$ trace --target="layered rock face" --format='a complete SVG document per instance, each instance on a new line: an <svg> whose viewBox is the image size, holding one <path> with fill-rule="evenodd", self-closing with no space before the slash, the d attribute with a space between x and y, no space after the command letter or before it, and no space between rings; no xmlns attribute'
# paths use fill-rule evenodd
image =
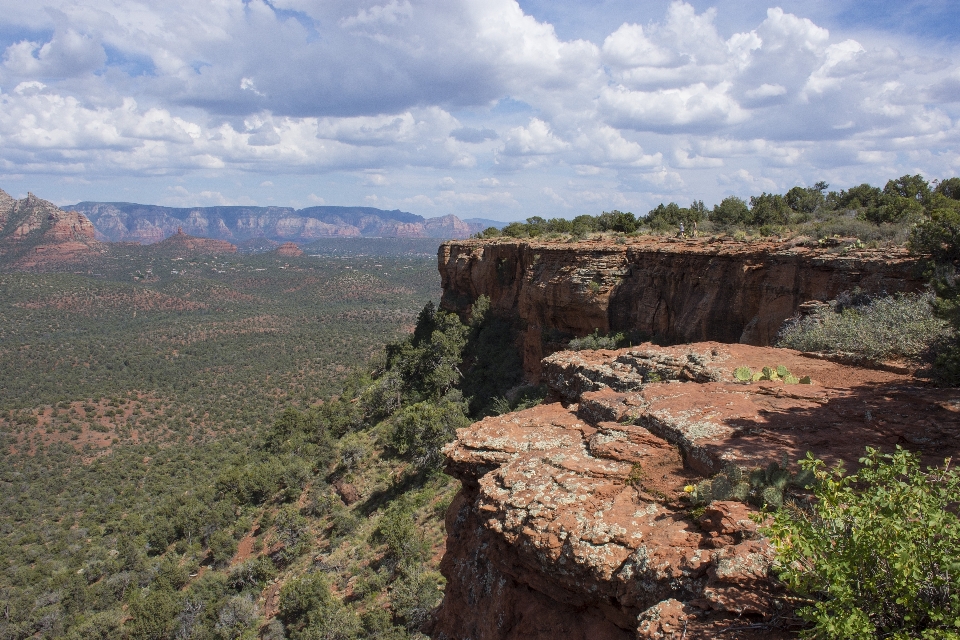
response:
<svg viewBox="0 0 960 640"><path fill-rule="evenodd" d="M851 250L770 243L639 238L624 242L541 243L524 241L454 241L441 245L438 257L443 289L442 308L466 316L479 295L489 296L495 312L518 315L522 327L524 368L531 379L539 377L541 358L564 346L569 339L594 332L632 331L671 342L714 341L764 346L772 343L784 321L794 315L803 302L834 299L841 292L859 287L866 292L895 292L919 290L924 284L915 274L915 263L902 249Z"/></svg>
<svg viewBox="0 0 960 640"><path fill-rule="evenodd" d="M781 349L714 343L702 343L673 347L644 346L617 351L560 352L544 360L544 377L556 401L524 411L485 419L457 432L457 439L445 448L448 472L462 481L462 489L447 511L447 548L441 568L449 583L431 632L433 638L484 640L529 639L712 638L725 631L733 637L786 638L774 621L790 607L768 576L773 552L749 516L755 509L737 501L714 502L701 514L694 514L682 488L731 465L750 470L786 456L794 461L808 451L855 468L867 445L890 450L896 443L917 450L932 464L960 451L960 392L914 386L905 374L855 368ZM782 381L737 383L732 372L742 365L756 370L781 365L812 384L786 384ZM751 630L749 624L764 621L772 624Z"/></svg>
<svg viewBox="0 0 960 640"><path fill-rule="evenodd" d="M63 211L52 203L41 199L30 193L25 199L17 200L0 190L0 259L16 268L38 268L56 264L73 262L102 250L102 244L95 239L94 225L81 213Z"/></svg>
<svg viewBox="0 0 960 640"><path fill-rule="evenodd" d="M182 229L178 229L177 233L164 240L157 245L158 250L178 256L232 254L237 252L237 247L229 242L216 239L195 237L184 233Z"/></svg>

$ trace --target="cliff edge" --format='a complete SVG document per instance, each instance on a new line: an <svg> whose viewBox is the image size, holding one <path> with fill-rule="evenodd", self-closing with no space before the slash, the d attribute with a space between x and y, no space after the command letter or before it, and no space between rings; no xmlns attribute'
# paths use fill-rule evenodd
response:
<svg viewBox="0 0 960 640"><path fill-rule="evenodd" d="M772 550L750 517L755 508L739 501L715 501L701 511L694 509L683 488L731 466L749 470L786 457L795 461L807 451L855 469L866 445L888 449L897 444L919 451L929 464L960 452L960 391L917 387L907 375L859 368L811 358L790 350L711 342L669 347L649 345L615 351L559 352L544 360L543 373L554 401L523 411L485 419L457 432L456 440L444 448L448 470L463 486L446 513L447 543L441 569L448 582L430 634L437 639L505 640L608 639L779 638L790 637L790 601L770 576ZM733 377L736 367L760 368L781 364L811 384L788 384L781 380L743 384Z"/></svg>
<svg viewBox="0 0 960 640"><path fill-rule="evenodd" d="M524 369L531 380L539 378L541 358L563 348L571 338L599 332L631 331L671 343L713 341L761 346L771 345L784 321L794 315L804 302L834 299L839 293L858 287L868 293L917 291L925 284L916 276L915 261L902 249L859 249L851 243L833 242L836 246L821 246L816 243L740 242L730 239L674 239L644 237L570 243L511 240L472 240L444 242L437 254L443 289L441 308L467 317L474 301L481 295L489 296L494 312L517 316L521 327Z"/></svg>

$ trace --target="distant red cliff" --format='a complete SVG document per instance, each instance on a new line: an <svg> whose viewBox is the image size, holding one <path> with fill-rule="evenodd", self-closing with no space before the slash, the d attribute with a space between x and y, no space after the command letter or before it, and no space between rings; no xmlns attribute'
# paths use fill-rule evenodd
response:
<svg viewBox="0 0 960 640"><path fill-rule="evenodd" d="M96 239L94 226L85 215L72 211L64 211L49 201L43 200L30 193L25 199L16 200L0 189L0 261L10 266L23 269L42 268L56 264L71 263L100 252L104 249L104 245Z"/></svg>

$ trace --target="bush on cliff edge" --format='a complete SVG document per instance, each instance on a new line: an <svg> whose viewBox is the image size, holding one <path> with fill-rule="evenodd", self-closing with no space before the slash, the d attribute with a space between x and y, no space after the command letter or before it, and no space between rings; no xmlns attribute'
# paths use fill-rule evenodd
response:
<svg viewBox="0 0 960 640"><path fill-rule="evenodd" d="M873 298L856 292L845 294L806 317L798 317L786 323L778 336L777 346L803 351L851 353L875 361L894 359L919 360L934 346L950 338L950 325L935 312L935 299L932 293L914 294L902 294Z"/></svg>
<svg viewBox="0 0 960 640"><path fill-rule="evenodd" d="M812 624L802 637L830 639L863 638L960 639L960 519L956 516L960 500L960 477L947 460L942 468L921 470L917 455L899 448L891 455L868 448L859 472L846 476L841 465L829 470L809 453L800 466L814 474L815 501L806 509L792 504L778 511L766 531L778 552L777 565L781 581L807 601L798 614Z"/></svg>

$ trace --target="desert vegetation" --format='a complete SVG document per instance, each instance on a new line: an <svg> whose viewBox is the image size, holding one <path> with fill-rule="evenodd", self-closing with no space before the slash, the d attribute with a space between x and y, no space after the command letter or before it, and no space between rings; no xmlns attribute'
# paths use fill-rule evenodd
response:
<svg viewBox="0 0 960 640"><path fill-rule="evenodd" d="M745 200L731 195L709 209L701 200L682 207L676 203L661 204L642 215L615 210L595 216L584 214L573 219L532 217L523 222L513 222L501 230L491 227L476 236L484 238L505 237L547 240L578 240L597 234L619 235L627 237L646 234L676 235L682 225L687 236L729 235L738 239L805 236L814 242L836 238L855 238L867 245L901 245L907 242L915 225L922 222L953 219L960 211L960 178L953 177L929 182L920 175L906 175L889 181L881 188L866 184L839 191L830 191L828 183L820 182L810 187L797 186L782 194L763 193Z"/></svg>
<svg viewBox="0 0 960 640"><path fill-rule="evenodd" d="M845 294L821 306L808 316L789 321L778 337L778 346L811 352L835 352L851 354L876 362L893 359L917 362L950 337L952 332L949 322L936 313L936 296L931 292L871 297L854 290Z"/></svg>
<svg viewBox="0 0 960 640"><path fill-rule="evenodd" d="M802 637L835 639L858 638L957 638L960 625L960 566L956 551L960 538L960 522L956 514L960 492L960 477L947 459L941 467L922 469L916 455L898 447L892 454L868 448L859 471L849 475L841 465L830 468L810 454L802 462L803 484L812 489L811 500L794 500L775 512L766 531L778 551L777 568L779 577L801 600L798 614L809 623Z"/></svg>
<svg viewBox="0 0 960 640"><path fill-rule="evenodd" d="M318 621L339 615L338 633L405 638L436 602L440 582L433 553L441 541L440 513L452 497L452 487L436 469L436 438L448 438L447 414L464 419L464 402L452 394L439 413L409 407L440 399L427 384L408 382L400 404L406 422L389 414L367 415L370 373L353 373L358 362L374 358L383 374L395 370L433 344L429 336L388 369L382 346L415 326L422 301L438 293L434 252L402 250L386 256L365 252L279 260L273 256L179 259L136 247L122 247L83 273L1 274L0 427L3 496L0 511L0 583L5 615L0 617L0 638L153 638L315 637ZM309 594L308 616L295 605L300 590ZM458 359L462 340L450 345Z"/></svg>
<svg viewBox="0 0 960 640"><path fill-rule="evenodd" d="M0 619L1 638L413 638L442 593L443 580L437 571L443 514L457 487L441 472L440 447L473 417L539 401L540 391L522 387L510 322L488 315L485 300L479 300L469 325L423 301L437 294L435 256L409 247L378 256L376 242L365 240L352 252L319 247L319 257L281 259L268 255L183 260L130 246L90 267L90 273L0 274L2 307L0 427L3 496L0 508L0 592L6 607Z"/></svg>

